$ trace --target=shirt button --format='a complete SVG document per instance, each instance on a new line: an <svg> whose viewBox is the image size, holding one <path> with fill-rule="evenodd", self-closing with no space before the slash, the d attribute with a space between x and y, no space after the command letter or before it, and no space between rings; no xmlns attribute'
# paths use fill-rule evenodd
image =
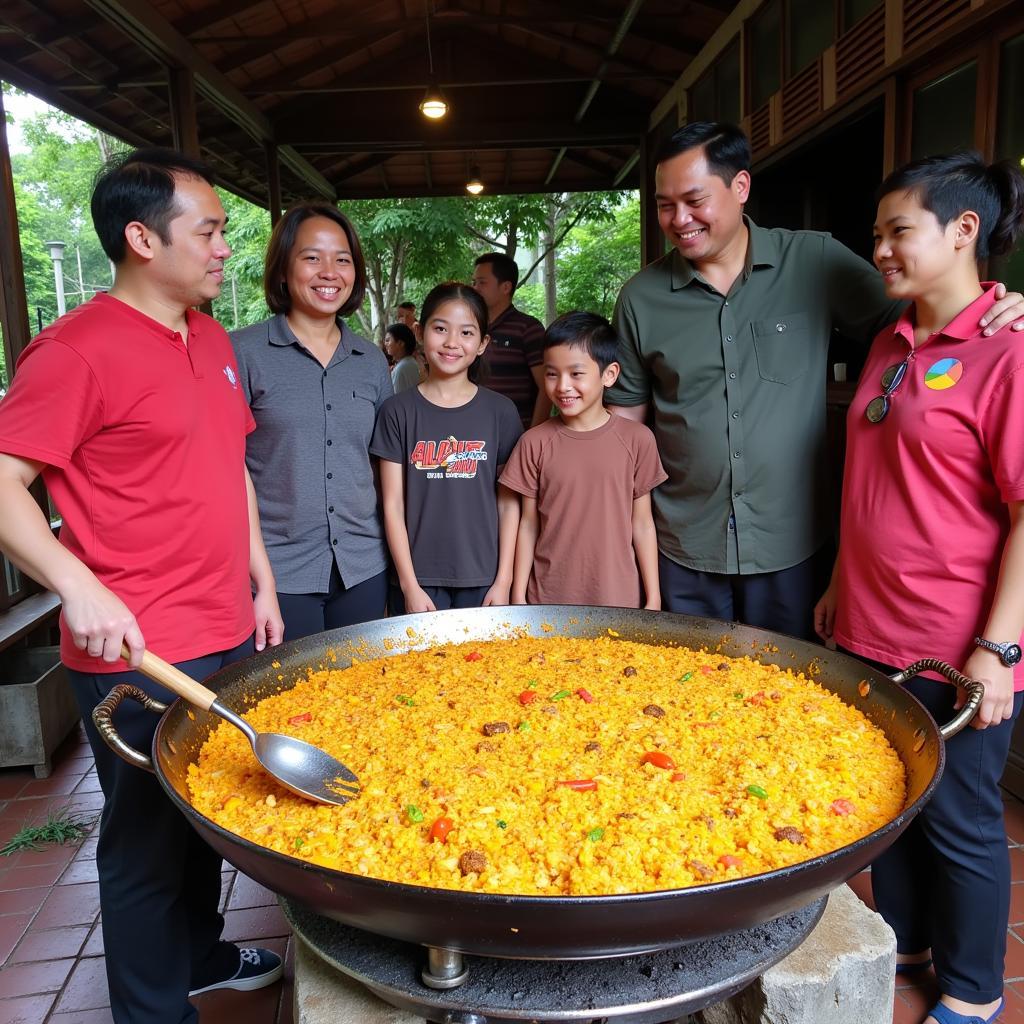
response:
<svg viewBox="0 0 1024 1024"><path fill-rule="evenodd" d="M333 474L330 472L326 473L326 478L329 480L333 478Z"/></svg>
<svg viewBox="0 0 1024 1024"><path fill-rule="evenodd" d="M776 331L779 333L783 333L786 329L786 323L777 323L776 326Z"/></svg>
<svg viewBox="0 0 1024 1024"><path fill-rule="evenodd" d="M329 510L328 508L329 513L333 513L335 510L334 506L329 506Z"/></svg>
<svg viewBox="0 0 1024 1024"><path fill-rule="evenodd" d="M724 302L724 306L727 307L729 306L729 302L727 300Z"/></svg>
<svg viewBox="0 0 1024 1024"><path fill-rule="evenodd" d="M733 456L736 460L740 458L742 453L739 451L734 451Z"/></svg>
<svg viewBox="0 0 1024 1024"><path fill-rule="evenodd" d="M740 414L738 413L740 412L734 412L731 414L733 419L738 419Z"/></svg>
<svg viewBox="0 0 1024 1024"><path fill-rule="evenodd" d="M331 541L333 546L337 546L339 540L335 539Z"/></svg>
<svg viewBox="0 0 1024 1024"><path fill-rule="evenodd" d="M332 405L328 403L326 406L326 410L329 411L331 411L332 407Z"/></svg>
<svg viewBox="0 0 1024 1024"><path fill-rule="evenodd" d="M730 372L729 374L729 378L731 379L735 379L736 377L736 373L734 372Z"/></svg>
<svg viewBox="0 0 1024 1024"><path fill-rule="evenodd" d="M734 496L735 498L739 498L740 497L742 492L734 492Z"/></svg>
<svg viewBox="0 0 1024 1024"><path fill-rule="evenodd" d="M733 340L733 336L729 335L725 337L725 339L727 343L731 343Z"/></svg>
<svg viewBox="0 0 1024 1024"><path fill-rule="evenodd" d="M326 442L327 446L332 446L332 440L328 439Z"/></svg>

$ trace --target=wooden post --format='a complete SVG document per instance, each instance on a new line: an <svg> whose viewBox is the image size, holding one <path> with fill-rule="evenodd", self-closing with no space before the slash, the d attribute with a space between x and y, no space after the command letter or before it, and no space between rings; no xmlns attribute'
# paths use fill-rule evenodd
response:
<svg viewBox="0 0 1024 1024"><path fill-rule="evenodd" d="M197 119L196 100L193 73L189 68L173 67L168 70L168 83L172 122L173 147L187 156L200 159L200 152Z"/></svg>
<svg viewBox="0 0 1024 1024"><path fill-rule="evenodd" d="M657 219L657 204L655 200L655 173L652 139L649 132L641 144L640 151L641 179L640 186L641 246L641 262L643 267L664 255L663 236Z"/></svg>
<svg viewBox="0 0 1024 1024"><path fill-rule="evenodd" d="M281 219L282 211L280 172L277 145L269 140L265 144L265 151L267 170L268 206L272 227Z"/></svg>
<svg viewBox="0 0 1024 1024"><path fill-rule="evenodd" d="M8 378L13 376L15 363L31 337L18 223L2 93L0 93L0 210L4 211L0 218L0 320Z"/></svg>

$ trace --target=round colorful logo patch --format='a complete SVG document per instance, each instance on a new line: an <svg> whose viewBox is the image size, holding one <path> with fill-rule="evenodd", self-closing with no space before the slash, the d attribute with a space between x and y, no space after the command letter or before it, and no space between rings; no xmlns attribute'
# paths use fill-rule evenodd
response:
<svg viewBox="0 0 1024 1024"><path fill-rule="evenodd" d="M960 380L963 373L963 364L958 360L946 357L937 361L925 372L924 380L927 387L934 390L944 390L952 387Z"/></svg>

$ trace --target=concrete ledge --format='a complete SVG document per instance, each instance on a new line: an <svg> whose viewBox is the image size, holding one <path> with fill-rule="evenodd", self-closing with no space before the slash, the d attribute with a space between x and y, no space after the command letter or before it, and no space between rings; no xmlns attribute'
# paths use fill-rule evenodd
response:
<svg viewBox="0 0 1024 1024"><path fill-rule="evenodd" d="M300 937L296 935L294 966L294 1024L423 1024L423 1018L392 1007L375 996L359 983L325 963Z"/></svg>
<svg viewBox="0 0 1024 1024"><path fill-rule="evenodd" d="M892 929L845 885L831 893L823 916L805 943L733 999L707 1008L695 1016L699 1024L880 1024L892 1024L896 943Z"/></svg>

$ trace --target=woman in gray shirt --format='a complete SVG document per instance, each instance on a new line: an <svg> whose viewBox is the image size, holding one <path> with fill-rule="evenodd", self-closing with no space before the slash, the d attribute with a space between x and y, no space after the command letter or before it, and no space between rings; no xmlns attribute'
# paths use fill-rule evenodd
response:
<svg viewBox="0 0 1024 1024"><path fill-rule="evenodd" d="M397 394L416 386L420 381L420 367L415 357L416 347L416 338L411 328L402 323L395 323L388 327L384 336L383 345L384 351L392 360L391 378L394 391Z"/></svg>
<svg viewBox="0 0 1024 1024"><path fill-rule="evenodd" d="M246 461L256 492L265 544L274 572L287 640L384 616L387 595L387 557L377 491L368 449L377 410L393 391L385 356L376 346L351 331L341 318L359 307L365 292L365 265L357 234L348 219L330 204L302 203L289 209L272 231L265 262L264 289L273 318L231 333L242 385L258 427L247 439Z"/></svg>

